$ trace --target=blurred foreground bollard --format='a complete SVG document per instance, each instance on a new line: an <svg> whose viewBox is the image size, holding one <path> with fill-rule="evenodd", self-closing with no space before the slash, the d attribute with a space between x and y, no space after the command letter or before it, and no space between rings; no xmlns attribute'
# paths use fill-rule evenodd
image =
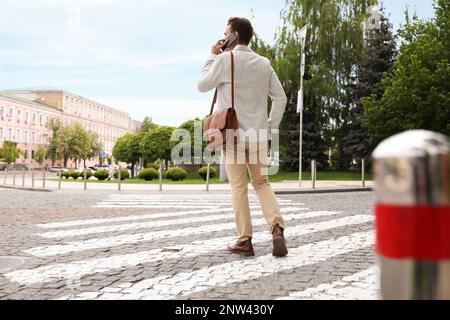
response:
<svg viewBox="0 0 450 320"><path fill-rule="evenodd" d="M384 299L450 299L450 142L446 136L429 131L415 130L396 135L382 142L373 153L376 195L376 249L380 271L381 294Z"/></svg>

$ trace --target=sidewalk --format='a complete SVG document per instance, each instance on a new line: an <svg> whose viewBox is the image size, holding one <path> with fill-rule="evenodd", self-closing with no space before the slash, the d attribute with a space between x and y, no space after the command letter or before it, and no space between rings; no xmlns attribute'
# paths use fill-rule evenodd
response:
<svg viewBox="0 0 450 320"><path fill-rule="evenodd" d="M299 192L303 193L312 192L331 192L354 191L369 191L373 186L373 181L366 181L364 190L361 181L322 181L316 181L316 188L312 189L312 181L303 181L300 189L298 181L272 182L271 186L276 193L282 193L286 194ZM206 184L163 184L163 190L193 191L191 190L206 191ZM159 191L159 184L129 184L121 182L121 191L134 190L142 190ZM16 177L15 186L13 186L13 178L8 178L5 185L0 179L0 187L12 188L13 187L20 189L24 188L31 189L31 179L25 179L25 187L22 186L22 179ZM118 184L112 183L87 183L87 191L92 190L114 190L118 191ZM62 180L61 185L61 190L83 190L85 184L81 182L70 182ZM209 191L217 191L230 190L229 183L225 184L209 184ZM45 189L54 190L58 190L58 181L52 181L46 180L45 185ZM35 179L34 186L37 192L42 188L42 179ZM247 188L252 189L250 182Z"/></svg>

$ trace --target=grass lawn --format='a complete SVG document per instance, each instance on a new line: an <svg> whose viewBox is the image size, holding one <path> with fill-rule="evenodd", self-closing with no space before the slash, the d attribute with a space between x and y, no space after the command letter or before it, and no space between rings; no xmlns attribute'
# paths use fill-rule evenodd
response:
<svg viewBox="0 0 450 320"><path fill-rule="evenodd" d="M334 172L317 172L317 180L346 181L361 181L361 174L356 172ZM164 184L204 184L205 182L198 174L197 172L188 172L187 178L182 181L173 181L166 179L162 180ZM269 177L271 182L298 181L298 172L284 172L282 171L275 175ZM159 180L146 181L136 178L123 180L122 183L139 184L159 184ZM118 180L108 180L100 181L92 178L87 181L89 183L112 183L116 184ZM228 183L226 182L221 182L218 176L210 179L210 184L215 184ZM305 180L310 180L311 176L310 172L303 172L302 179ZM73 180L72 178L68 179L64 179L61 181L74 182L78 182L83 183L82 179ZM366 174L366 180L373 180L373 174ZM48 179L52 181L58 181L58 179Z"/></svg>

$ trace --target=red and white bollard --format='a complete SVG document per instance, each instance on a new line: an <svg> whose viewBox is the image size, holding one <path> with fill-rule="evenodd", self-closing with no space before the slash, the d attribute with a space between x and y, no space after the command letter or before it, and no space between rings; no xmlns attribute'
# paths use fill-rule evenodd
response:
<svg viewBox="0 0 450 320"><path fill-rule="evenodd" d="M380 282L382 299L450 299L450 142L446 136L433 132L421 130L413 130L396 135L382 142L373 153L373 166L375 177L376 201L375 211L376 215L376 249L380 271Z"/></svg>

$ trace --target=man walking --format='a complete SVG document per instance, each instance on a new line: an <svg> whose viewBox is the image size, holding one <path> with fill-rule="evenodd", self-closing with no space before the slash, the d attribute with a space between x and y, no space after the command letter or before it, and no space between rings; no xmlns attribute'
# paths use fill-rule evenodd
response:
<svg viewBox="0 0 450 320"><path fill-rule="evenodd" d="M253 35L253 27L248 19L235 17L229 19L224 35L224 41L220 40L212 46L211 54L203 67L198 84L198 91L205 92L217 88L217 107L220 109L231 105L231 61L233 57L234 69L234 96L235 106L239 127L239 143L233 148L226 148L223 153L227 173L232 191L232 200L238 234L238 239L236 243L228 247L228 251L248 256L254 256L254 251L252 243L253 230L248 199L247 176L247 169L251 177L252 185L257 194L261 204L263 214L269 226L273 239L273 256L286 256L287 250L284 235L285 225L274 193L270 185L267 175L267 156L268 142L271 130L277 129L281 121L287 102L286 95L269 59L259 55L253 51L248 46ZM272 106L269 116L267 109L269 95L272 99Z"/></svg>

